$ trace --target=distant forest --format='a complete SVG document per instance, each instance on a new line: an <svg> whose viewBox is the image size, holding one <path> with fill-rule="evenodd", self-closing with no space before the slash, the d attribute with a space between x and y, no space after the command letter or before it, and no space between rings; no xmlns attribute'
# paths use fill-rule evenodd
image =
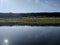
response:
<svg viewBox="0 0 60 45"><path fill-rule="evenodd" d="M49 17L60 17L60 12L46 12L44 13L0 13L0 18L7 18L20 17L25 17L32 16L36 16Z"/></svg>

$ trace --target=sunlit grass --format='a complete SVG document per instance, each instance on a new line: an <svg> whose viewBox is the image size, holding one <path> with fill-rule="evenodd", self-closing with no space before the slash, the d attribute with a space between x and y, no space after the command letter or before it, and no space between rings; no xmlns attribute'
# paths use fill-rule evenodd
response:
<svg viewBox="0 0 60 45"><path fill-rule="evenodd" d="M19 18L0 18L0 25L60 25L60 18L58 17L23 17Z"/></svg>

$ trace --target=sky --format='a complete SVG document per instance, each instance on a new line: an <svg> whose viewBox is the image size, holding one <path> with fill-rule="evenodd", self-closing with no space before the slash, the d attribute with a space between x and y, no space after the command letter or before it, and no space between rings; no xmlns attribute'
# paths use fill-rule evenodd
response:
<svg viewBox="0 0 60 45"><path fill-rule="evenodd" d="M8 12L19 13L23 13L36 12L60 12L60 0L0 0L0 12L4 12L4 13Z"/></svg>

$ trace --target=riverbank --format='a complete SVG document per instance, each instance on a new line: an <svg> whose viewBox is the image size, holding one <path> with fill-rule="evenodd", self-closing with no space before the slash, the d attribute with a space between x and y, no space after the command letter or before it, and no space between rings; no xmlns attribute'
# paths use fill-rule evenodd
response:
<svg viewBox="0 0 60 45"><path fill-rule="evenodd" d="M7 26L20 25L24 25L37 26L60 26L60 18L56 17L22 17L18 18L0 18L0 26Z"/></svg>

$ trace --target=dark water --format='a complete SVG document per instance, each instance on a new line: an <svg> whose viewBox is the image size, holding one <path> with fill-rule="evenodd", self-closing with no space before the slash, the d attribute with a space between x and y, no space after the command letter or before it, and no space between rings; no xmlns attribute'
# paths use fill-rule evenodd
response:
<svg viewBox="0 0 60 45"><path fill-rule="evenodd" d="M8 45L60 45L60 27L46 26L42 27L44 26L11 26L13 27L7 26L1 26L0 29L0 45L6 45L4 41L5 40L7 39L8 41Z"/></svg>

